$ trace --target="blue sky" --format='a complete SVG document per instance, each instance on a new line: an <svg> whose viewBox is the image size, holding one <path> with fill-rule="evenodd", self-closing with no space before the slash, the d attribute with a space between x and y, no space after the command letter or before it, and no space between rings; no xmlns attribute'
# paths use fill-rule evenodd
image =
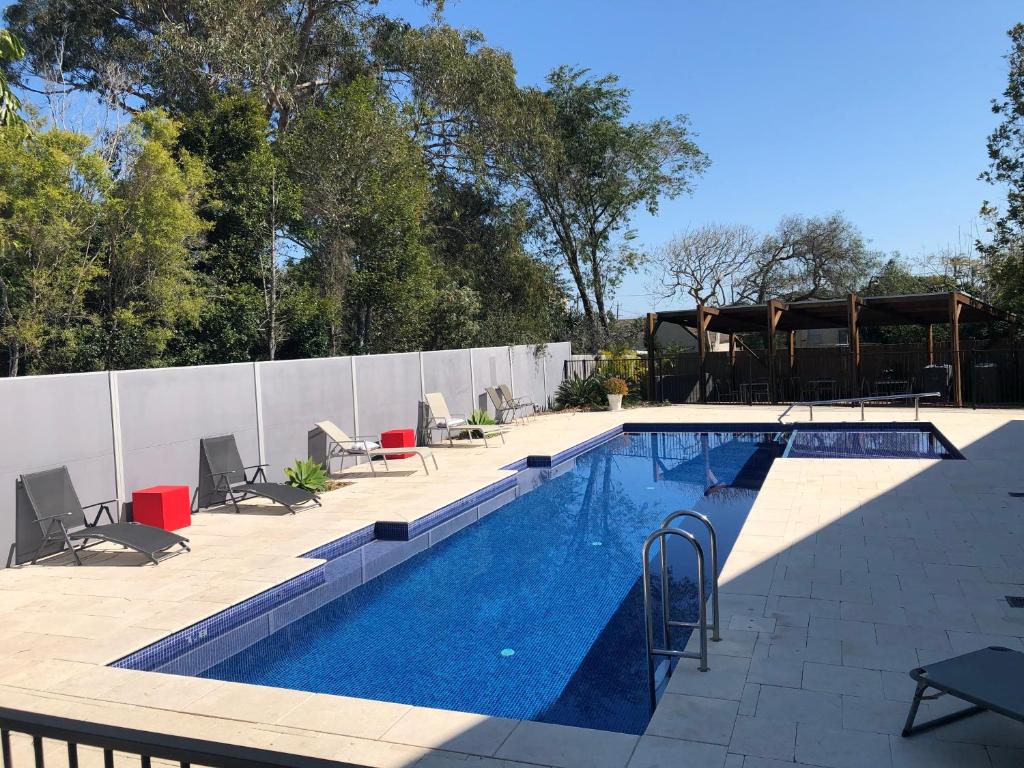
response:
<svg viewBox="0 0 1024 768"><path fill-rule="evenodd" d="M876 1L804 0L658 1L644 0L449 0L445 15L453 24L481 29L490 43L512 52L522 84L540 83L549 70L564 62L618 75L633 92L634 118L643 120L676 113L688 113L713 164L690 197L664 203L657 217L639 216L636 224L643 242L652 248L691 225L709 222L740 223L767 230L786 214L824 215L839 210L859 226L874 248L914 258L952 243L976 226L979 203L998 192L975 179L986 164L985 139L996 123L988 103L1006 87L1007 29L1024 18L1024 6L1018 2L983 0ZM647 293L649 279L639 275L621 287L618 298L623 317L649 311L656 303ZM383 6L414 18L411 0L387 0Z"/></svg>
<svg viewBox="0 0 1024 768"><path fill-rule="evenodd" d="M701 0L448 0L446 16L452 24L481 29L490 43L512 53L522 84L540 84L549 70L563 63L591 68L596 74L616 73L633 92L634 119L687 113L712 164L691 196L664 203L657 216L639 215L635 222L642 242L652 249L686 227L708 222L744 224L767 231L786 214L823 215L839 210L859 226L874 248L914 258L954 243L978 226L977 211L982 199L999 199L998 191L976 180L986 164L985 139L996 123L988 102L1005 88L1006 30L1024 18L1024 6L1008 0L855 0ZM628 278L616 297L623 317L686 302L657 302L649 293L650 276ZM383 10L424 22L429 15L412 0L383 0Z"/></svg>

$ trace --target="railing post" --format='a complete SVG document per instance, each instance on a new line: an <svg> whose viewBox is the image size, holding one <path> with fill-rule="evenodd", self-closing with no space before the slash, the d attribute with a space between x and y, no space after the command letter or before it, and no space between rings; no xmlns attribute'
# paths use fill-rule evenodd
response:
<svg viewBox="0 0 1024 768"><path fill-rule="evenodd" d="M809 405L809 421L813 422L814 414L813 408L814 406L813 405Z"/></svg>
<svg viewBox="0 0 1024 768"><path fill-rule="evenodd" d="M861 409L861 422L865 421L865 401L861 399L860 403Z"/></svg>
<svg viewBox="0 0 1024 768"><path fill-rule="evenodd" d="M916 396L914 399L915 417L914 416L915 421L919 421L919 404L920 398Z"/></svg>

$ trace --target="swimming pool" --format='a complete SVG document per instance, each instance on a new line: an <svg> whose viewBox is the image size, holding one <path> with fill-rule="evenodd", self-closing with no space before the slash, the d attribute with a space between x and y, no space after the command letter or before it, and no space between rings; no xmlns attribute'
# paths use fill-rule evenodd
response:
<svg viewBox="0 0 1024 768"><path fill-rule="evenodd" d="M689 507L707 514L718 530L721 563L727 558L774 458L798 446L810 456L930 457L948 444L927 425L854 426L821 424L772 432L746 425L723 425L704 433L688 425L655 425L659 432L636 431L631 424L552 457L533 456L509 466L516 474L409 524L381 522L307 553L327 561L312 570L115 662L116 666L189 675L640 734L649 720L639 553L644 539L671 511ZM697 611L692 552L676 543L670 557L673 617L693 619ZM678 649L687 643L687 633L673 633Z"/></svg>
<svg viewBox="0 0 1024 768"><path fill-rule="evenodd" d="M757 489L743 486L744 475L769 456L763 451L775 435L679 434L623 434L582 455L531 491L430 549L429 553L409 560L203 673L206 677L640 734L649 720L640 583L640 546L668 513L685 506L708 514L718 529L722 559L727 555L751 506ZM681 549L671 566L680 579L678 601L692 600L694 567Z"/></svg>

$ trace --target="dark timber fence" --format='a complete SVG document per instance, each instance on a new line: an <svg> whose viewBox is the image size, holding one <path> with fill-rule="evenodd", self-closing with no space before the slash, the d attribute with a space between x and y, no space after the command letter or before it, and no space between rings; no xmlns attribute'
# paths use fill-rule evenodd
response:
<svg viewBox="0 0 1024 768"><path fill-rule="evenodd" d="M918 344L861 345L860 366L856 366L847 347L796 348L792 354L786 348L778 349L770 366L767 350L708 351L704 363L703 402L744 404L894 395L933 391L943 392L943 397L929 404L948 405L955 402L953 353L947 345L935 344L932 354ZM582 377L592 374L621 376L639 391L647 391L648 383L653 386L653 400L677 403L702 403L700 362L696 351L667 356L565 361L565 378ZM988 407L1024 405L1024 344L1003 345L990 348L961 349L959 353L963 406Z"/></svg>

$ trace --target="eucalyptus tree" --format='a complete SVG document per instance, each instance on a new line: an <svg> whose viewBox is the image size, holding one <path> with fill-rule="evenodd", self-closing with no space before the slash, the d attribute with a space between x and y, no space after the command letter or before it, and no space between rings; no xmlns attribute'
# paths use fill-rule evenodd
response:
<svg viewBox="0 0 1024 768"><path fill-rule="evenodd" d="M643 256L633 245L635 234L629 227L633 215L642 208L654 215L661 200L691 191L693 180L707 167L708 159L695 143L687 118L683 115L644 122L629 122L629 90L619 86L615 75L593 78L587 70L559 67L547 77L547 88L523 88L493 127L493 152L500 169L525 197L542 226L543 246L559 266L568 271L580 301L593 346L599 346L609 333L608 299L624 275L635 268Z"/></svg>
<svg viewBox="0 0 1024 768"><path fill-rule="evenodd" d="M1012 45L1006 57L1008 68L1007 86L1001 97L992 101L992 111L1001 121L987 140L989 166L980 177L1006 193L1005 202L1001 205L985 201L980 212L988 224L988 240L978 245L988 264L998 300L1017 309L1024 309L1024 24L1017 24L1008 33Z"/></svg>

